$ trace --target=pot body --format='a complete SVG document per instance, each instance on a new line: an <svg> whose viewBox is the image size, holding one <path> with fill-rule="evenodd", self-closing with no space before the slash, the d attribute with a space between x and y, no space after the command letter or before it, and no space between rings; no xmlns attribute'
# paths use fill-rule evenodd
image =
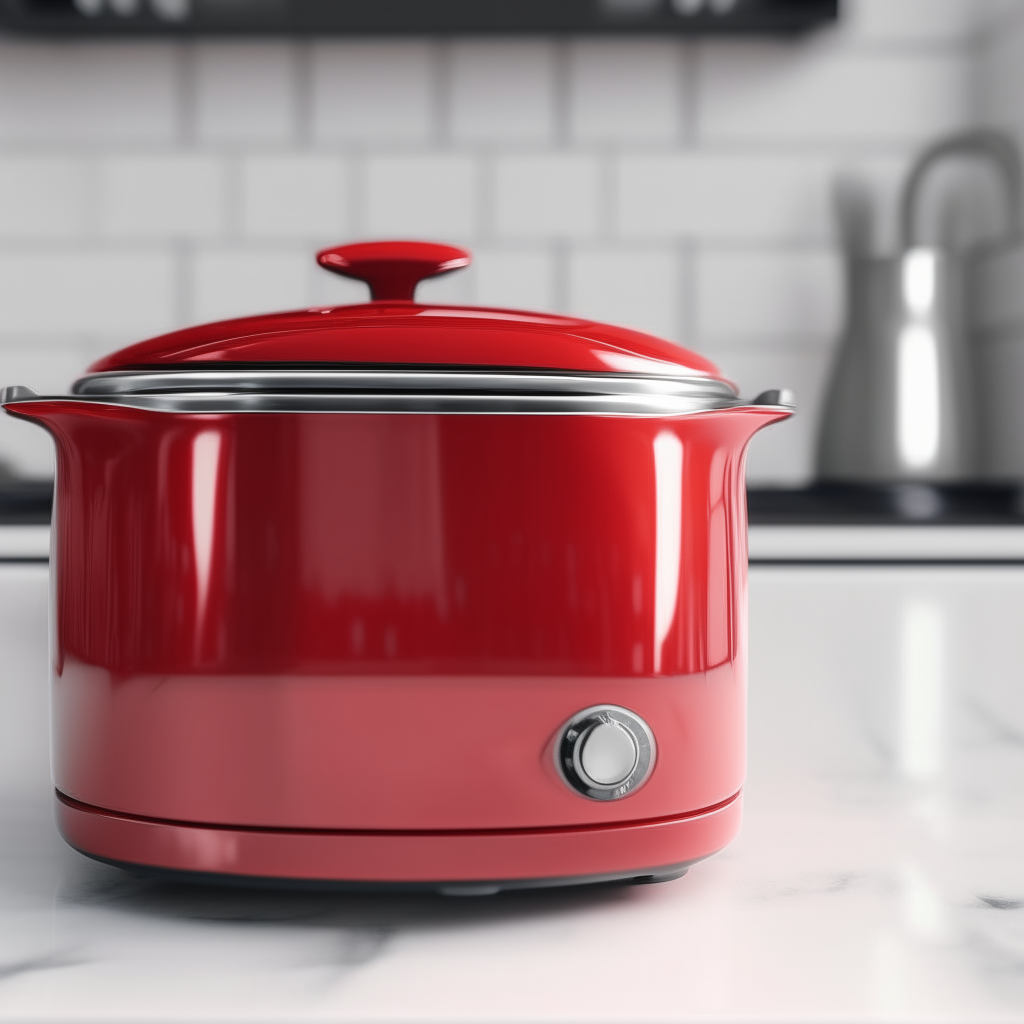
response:
<svg viewBox="0 0 1024 1024"><path fill-rule="evenodd" d="M79 847L106 858L187 870L377 881L594 875L693 861L724 845L736 829L745 747L746 528L743 465L748 437L780 414L748 408L677 417L378 414L180 414L44 400L31 408L57 440L57 482L54 543L53 764L65 834ZM623 706L644 718L657 740L657 760L648 782L622 800L587 800L560 778L554 752L561 727L576 711L598 703ZM499 837L552 837L524 854L464 852ZM358 863L322 851L345 835ZM387 854L372 846L403 837L408 856ZM322 852L300 854L302 835Z"/></svg>

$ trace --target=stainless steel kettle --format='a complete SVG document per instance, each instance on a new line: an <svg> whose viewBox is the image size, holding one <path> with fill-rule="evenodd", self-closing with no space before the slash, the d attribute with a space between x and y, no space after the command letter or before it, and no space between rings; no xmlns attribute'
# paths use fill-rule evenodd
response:
<svg viewBox="0 0 1024 1024"><path fill-rule="evenodd" d="M847 323L826 402L818 447L818 478L830 482L873 484L907 482L950 483L965 481L977 476L979 455L975 377L967 337L967 288L971 251L924 246L920 240L920 192L928 173L946 157L966 155L990 160L1001 174L1009 212L1005 240L1017 237L1021 181L1020 159L1015 144L1002 133L981 129L944 138L925 149L912 166L900 194L901 253L884 258L852 254L847 259Z"/></svg>

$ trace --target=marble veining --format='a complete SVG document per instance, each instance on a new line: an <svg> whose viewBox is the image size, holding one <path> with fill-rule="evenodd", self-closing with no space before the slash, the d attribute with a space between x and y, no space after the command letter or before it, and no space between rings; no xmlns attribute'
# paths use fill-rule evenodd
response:
<svg viewBox="0 0 1024 1024"><path fill-rule="evenodd" d="M0 1021L591 1021L1024 1022L1024 628L1024 569L1009 567L759 567L751 572L750 766L744 829L737 843L675 882L651 886L611 886L470 898L204 887L152 881L81 857L59 841L52 824L47 781L33 756L0 787ZM26 751L46 742L45 723L26 711ZM9 692L20 680L0 682L0 715L32 702Z"/></svg>

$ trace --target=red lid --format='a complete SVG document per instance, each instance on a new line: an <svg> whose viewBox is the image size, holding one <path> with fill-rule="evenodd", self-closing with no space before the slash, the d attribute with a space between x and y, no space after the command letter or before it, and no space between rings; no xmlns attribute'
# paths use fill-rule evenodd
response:
<svg viewBox="0 0 1024 1024"><path fill-rule="evenodd" d="M317 258L324 268L369 283L373 302L248 317L189 328L138 343L100 359L89 368L91 372L232 363L289 365L320 364L519 368L656 375L721 377L716 367L707 360L672 343L643 333L571 317L495 309L415 304L413 297L418 281L468 265L471 254L457 247L418 242L393 241L352 244L322 251Z"/></svg>

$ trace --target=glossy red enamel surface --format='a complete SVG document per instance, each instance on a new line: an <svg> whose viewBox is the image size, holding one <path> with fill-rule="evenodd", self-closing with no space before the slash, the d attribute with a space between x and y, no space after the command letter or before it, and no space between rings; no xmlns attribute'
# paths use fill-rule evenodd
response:
<svg viewBox="0 0 1024 1024"><path fill-rule="evenodd" d="M173 675L140 675L119 679L109 671L68 659L54 686L54 779L61 791L83 802L127 813L183 821L253 827L378 830L487 829L545 827L628 821L689 812L726 800L742 786L744 771L745 686L740 672L729 667L672 680L529 676ZM553 742L559 729L574 713L597 702L624 705L644 717L659 740L657 764L647 783L622 801L590 801L570 790L556 773Z"/></svg>
<svg viewBox="0 0 1024 1024"><path fill-rule="evenodd" d="M132 815L236 826L337 829L453 829L553 827L686 814L717 803L739 790L744 773L744 681L745 533L742 456L751 433L780 414L753 409L674 418L372 415L180 415L58 401L9 407L44 422L57 439L56 634L54 698L55 780L61 791L84 803ZM558 729L576 710L594 703L618 703L641 714L655 731L660 751L650 781L626 800L605 803L581 799L556 776L552 745Z"/></svg>
<svg viewBox="0 0 1024 1024"><path fill-rule="evenodd" d="M735 656L745 548L741 465L745 439L775 412L715 412L676 419L558 416L302 415L178 415L56 401L15 408L44 419L57 441L59 662L68 654L119 673L159 672L408 674L687 675L716 667ZM675 521L658 524L657 499L671 488Z"/></svg>
<svg viewBox="0 0 1024 1024"><path fill-rule="evenodd" d="M365 833L261 831L204 827L115 815L58 797L56 808L60 831L72 846L102 858L169 869L262 877L375 882L422 882L568 878L637 871L696 861L725 847L735 836L740 825L741 800L738 796L724 805L690 816L612 827L573 829L443 833Z"/></svg>
<svg viewBox="0 0 1024 1024"><path fill-rule="evenodd" d="M78 399L8 401L7 411L38 422L56 438L57 466L54 532L53 760L61 828L74 846L109 859L187 870L287 877L387 881L541 878L623 872L692 861L718 850L736 831L744 770L746 529L743 466L749 437L786 412L755 406L677 416L336 413L174 413ZM417 305L412 300L417 281L469 262L455 247L391 242L338 247L319 254L322 266L369 282L378 302L255 317L181 331L132 346L95 363L93 371L218 365L485 367L721 378L712 363L659 338L578 319L510 311ZM567 719L596 703L622 705L648 722L658 749L648 781L622 800L588 800L560 779L555 744Z"/></svg>
<svg viewBox="0 0 1024 1024"><path fill-rule="evenodd" d="M321 267L344 276L363 281L368 284L373 301L413 301L418 283L422 280L469 266L471 253L457 247L433 243L392 241L355 243L326 249L317 254L317 262Z"/></svg>
<svg viewBox="0 0 1024 1024"><path fill-rule="evenodd" d="M489 674L683 675L706 670L736 657L745 547L741 460L748 435L779 413L754 410L710 413L669 420L642 417L332 414L175 414L57 401L11 407L44 421L57 440L60 662L67 654L118 672L295 672ZM678 521L658 524L658 491Z"/></svg>
<svg viewBox="0 0 1024 1024"><path fill-rule="evenodd" d="M317 308L245 318L189 328L136 344L100 359L90 368L92 372L201 363L333 363L541 368L577 371L719 376L714 364L674 344L640 332L576 318L509 310L443 306L415 305L412 301L418 281L467 266L471 255L458 247L420 242L386 241L357 243L326 249L318 253L318 262L328 270L365 281L375 301L365 305Z"/></svg>
<svg viewBox="0 0 1024 1024"><path fill-rule="evenodd" d="M423 306L405 302L381 302L355 306L330 307L253 317L190 328L136 344L99 360L89 368L94 372L131 368L218 363L334 363L545 368L589 372L621 372L672 375L720 375L712 363L674 344L639 332L561 316L464 307Z"/></svg>

